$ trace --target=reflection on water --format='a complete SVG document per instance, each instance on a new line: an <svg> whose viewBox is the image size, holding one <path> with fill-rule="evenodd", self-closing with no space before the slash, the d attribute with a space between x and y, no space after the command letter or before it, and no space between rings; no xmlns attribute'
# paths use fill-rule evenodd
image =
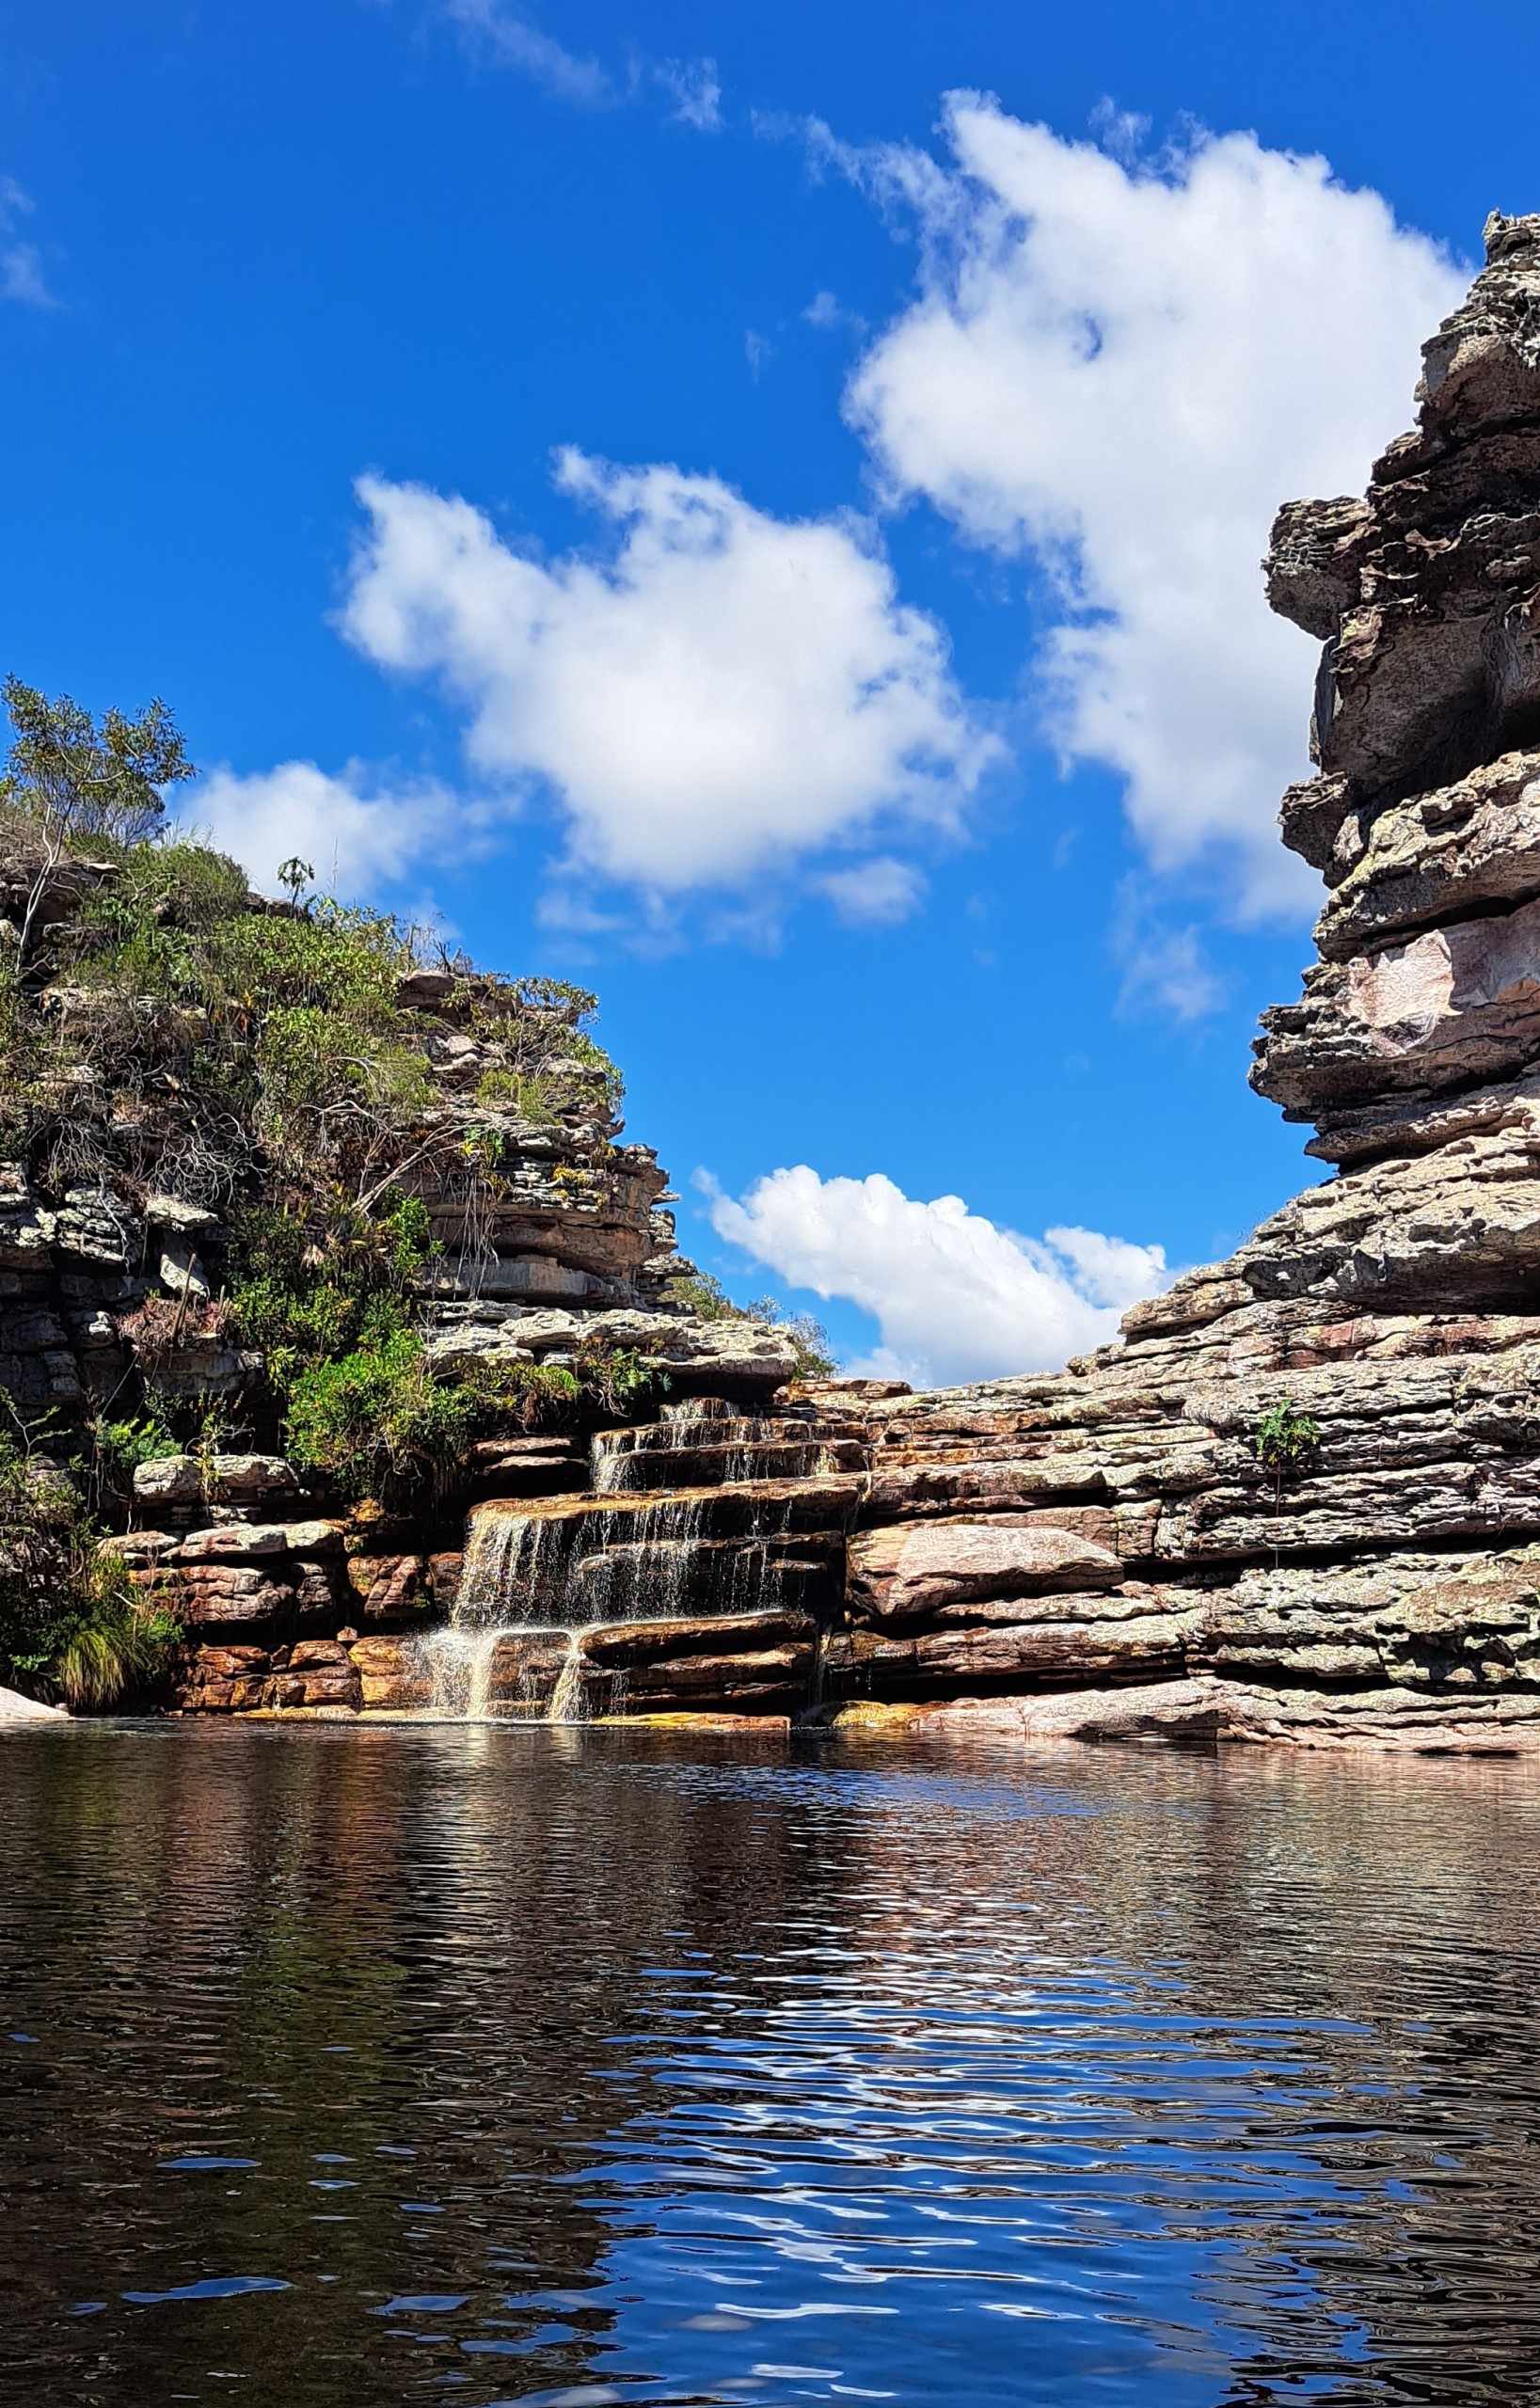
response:
<svg viewBox="0 0 1540 2408"><path fill-rule="evenodd" d="M296 2403L868 2400L1050 2403L1484 2402L1540 2398L1536 1925L1540 1782L1522 1767L1410 1766L1072 1751L1042 1757L551 1729L290 1730L166 1725L18 1734L0 1744L0 2370L18 2401Z"/></svg>

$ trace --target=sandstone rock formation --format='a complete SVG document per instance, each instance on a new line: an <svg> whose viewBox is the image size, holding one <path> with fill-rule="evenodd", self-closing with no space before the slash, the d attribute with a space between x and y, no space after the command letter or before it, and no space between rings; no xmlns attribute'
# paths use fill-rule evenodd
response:
<svg viewBox="0 0 1540 2408"><path fill-rule="evenodd" d="M858 1544L903 1569L893 1530L951 1530L961 1574L981 1532L1000 1524L1087 1541L1088 1512L1127 1577L1090 1597L1038 1593L961 1635L945 1606L904 1641L912 1697L950 1678L960 1646L1003 1687L1012 1646L1039 1687L1079 1690L1111 1678L1150 1685L1147 1701L1062 1700L1025 1725L1096 1733L1151 1728L1432 1745L1540 1745L1540 217L1491 219L1487 265L1463 306L1425 348L1418 427L1376 462L1368 498L1293 504L1278 514L1266 574L1273 605L1324 642L1311 741L1320 775L1283 799L1284 840L1325 874L1329 890L1301 1001L1265 1014L1252 1085L1317 1132L1309 1149L1339 1172L1284 1207L1227 1262L1196 1272L1126 1318L1123 1341L1053 1379L1008 1381L897 1405L874 1434L867 1516L892 1528ZM1319 1441L1279 1487L1256 1460L1259 1418L1284 1401L1315 1423ZM890 1640L855 1631L845 1644L892 1691Z"/></svg>
<svg viewBox="0 0 1540 2408"><path fill-rule="evenodd" d="M1312 743L1321 774L1283 799L1284 840L1325 874L1329 890L1301 1001L1266 1014L1252 1083L1315 1133L1309 1150L1334 1167L1236 1251L1128 1315L1121 1340L1061 1372L917 1396L855 1382L787 1386L776 1333L717 1323L660 1333L649 1315L640 1212L660 1182L636 1149L595 1196L579 1242L569 1199L535 1164L499 1223L509 1272L429 1305L439 1369L508 1351L561 1354L584 1311L666 1347L679 1399L650 1427L599 1434L591 1456L550 1440L487 1445L464 1558L274 1516L253 1497L234 1532L139 1539L141 1578L176 1583L189 1622L227 1631L189 1661L185 1703L216 1710L631 1713L703 1708L1085 1737L1241 1738L1441 1750L1540 1748L1540 218L1491 220L1486 271L1426 351L1417 428L1376 463L1368 498L1293 504L1279 514L1266 572L1273 604L1324 641ZM20 1190L5 1198L4 1244L20 1277L46 1247L84 1265L69 1295L26 1291L37 1380L67 1377L63 1312L91 1313L122 1263L115 1223L85 1196L47 1217ZM1286 1404L1314 1437L1276 1469L1258 1458L1262 1416Z"/></svg>

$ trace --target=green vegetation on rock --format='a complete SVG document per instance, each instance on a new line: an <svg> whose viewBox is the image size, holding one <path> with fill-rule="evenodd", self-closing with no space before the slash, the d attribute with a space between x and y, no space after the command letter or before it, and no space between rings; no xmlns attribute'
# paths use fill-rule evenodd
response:
<svg viewBox="0 0 1540 2408"><path fill-rule="evenodd" d="M313 893L311 867L296 858L278 867L282 901L253 893L236 862L167 827L167 795L194 772L167 706L102 718L12 680L4 689L15 737L0 784L0 1386L17 1426L14 1457L0 1466L0 1564L11 1566L0 1624L0 1676L94 1703L133 1693L176 1646L172 1626L152 1609L153 1564L135 1581L100 1538L133 1516L136 1471L176 1454L286 1456L312 1510L412 1523L429 1545L469 1479L477 1441L585 1430L654 1413L670 1386L650 1309L778 1324L809 1378L833 1368L822 1330L769 1299L740 1310L709 1277L666 1281L671 1237L651 1209L665 1182L649 1149L617 1146L620 1073L591 1034L596 998L569 981L483 974L393 915ZM623 1312L606 1333L584 1322L589 1297ZM538 1276L508 1284L509 1254Z"/></svg>
<svg viewBox="0 0 1540 2408"><path fill-rule="evenodd" d="M153 1678L181 1635L173 1616L141 1601L121 1560L100 1546L103 1532L63 1466L47 1456L27 1454L12 1438L0 1436L0 1669L32 1687L53 1688L73 1705L115 1703L128 1687Z"/></svg>
<svg viewBox="0 0 1540 2408"><path fill-rule="evenodd" d="M793 1312L769 1294L740 1307L728 1298L720 1281L708 1273L696 1271L670 1281L665 1291L669 1303L706 1320L736 1319L768 1323L784 1330L795 1347L797 1376L804 1380L830 1377L837 1368L828 1332L812 1314Z"/></svg>
<svg viewBox="0 0 1540 2408"><path fill-rule="evenodd" d="M14 1403L20 1441L0 1460L0 1676L100 1703L147 1676L173 1640L109 1552L92 1511L123 1515L137 1464L233 1443L279 1448L341 1502L378 1496L395 1508L445 1492L473 1435L619 1409L653 1378L627 1357L591 1349L574 1369L528 1362L436 1379L412 1320L414 1285L434 1269L436 1238L421 1191L452 1197L468 1232L482 1228L507 1191L504 1157L522 1127L565 1132L583 1117L590 1160L602 1161L621 1078L588 1031L596 999L566 982L481 974L389 914L310 895L307 863L283 864L286 902L253 895L237 863L166 830L166 795L194 772L167 708L156 701L137 719L89 712L11 679L3 690L14 735L0 787L0 1178L19 1179L17 1209L95 1215L99 1282L128 1360L108 1392L68 1405ZM145 1226L153 1211L172 1231L218 1222L218 1249L168 1293L155 1280ZM559 1164L551 1193L582 1210L595 1180L581 1162ZM436 1065L446 1033L475 1076L447 1086Z"/></svg>

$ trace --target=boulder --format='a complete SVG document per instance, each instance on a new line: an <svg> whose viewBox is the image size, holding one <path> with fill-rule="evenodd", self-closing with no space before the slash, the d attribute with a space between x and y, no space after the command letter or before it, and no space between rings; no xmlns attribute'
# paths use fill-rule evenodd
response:
<svg viewBox="0 0 1540 2408"><path fill-rule="evenodd" d="M361 1706L367 1710L397 1712L424 1710L433 1704L433 1684L416 1646L410 1641L381 1637L369 1637L352 1643L347 1653L359 1676Z"/></svg>
<svg viewBox="0 0 1540 2408"><path fill-rule="evenodd" d="M282 1457L257 1453L214 1453L210 1464L209 1491L211 1502L245 1506L269 1497L296 1496L302 1482L294 1466Z"/></svg>
<svg viewBox="0 0 1540 2408"><path fill-rule="evenodd" d="M132 1475L135 1498L140 1505L183 1505L200 1501L203 1494L203 1471L198 1458L188 1455L171 1455L136 1465Z"/></svg>
<svg viewBox="0 0 1540 2408"><path fill-rule="evenodd" d="M376 1557L354 1556L347 1560L346 1576L351 1591L363 1601L366 1616L373 1621L387 1621L411 1612L427 1601L427 1562L417 1553Z"/></svg>
<svg viewBox="0 0 1540 2408"><path fill-rule="evenodd" d="M8 1687L0 1687L0 1729L68 1719L66 1709L33 1699Z"/></svg>
<svg viewBox="0 0 1540 2408"><path fill-rule="evenodd" d="M184 1625L196 1629L216 1624L258 1626L288 1622L295 1610L295 1591L290 1582L274 1578L259 1564L195 1564L177 1568L161 1576L166 1598Z"/></svg>

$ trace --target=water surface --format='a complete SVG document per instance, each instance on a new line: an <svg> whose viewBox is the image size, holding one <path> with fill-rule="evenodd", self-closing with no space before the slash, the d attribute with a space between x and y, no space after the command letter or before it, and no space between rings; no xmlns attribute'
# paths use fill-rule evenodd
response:
<svg viewBox="0 0 1540 2408"><path fill-rule="evenodd" d="M0 2390L34 2403L415 2403L883 2400L1048 2404L1534 2401L1540 2395L1540 2010L1536 2004L1540 1777L1523 1768L1074 1750L1048 1754L523 1728L341 1729L163 1724L23 1732L0 1741Z"/></svg>

